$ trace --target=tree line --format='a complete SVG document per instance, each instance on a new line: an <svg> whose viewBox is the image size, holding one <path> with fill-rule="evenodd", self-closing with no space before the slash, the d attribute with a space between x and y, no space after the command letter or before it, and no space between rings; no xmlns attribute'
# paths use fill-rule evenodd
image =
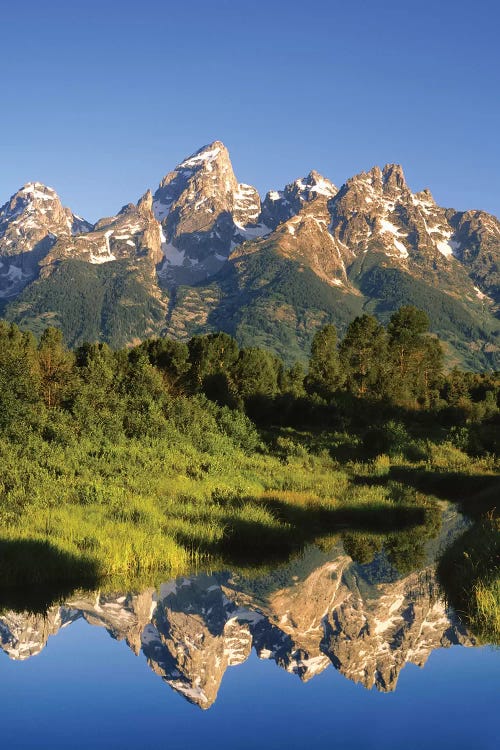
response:
<svg viewBox="0 0 500 750"><path fill-rule="evenodd" d="M11 324L0 322L0 429L20 429L21 425L46 431L55 414L68 430L132 436L152 434L170 419L179 419L186 425L200 418L200 396L207 410L209 402L225 409L237 424L237 413L248 414L258 422L272 421L280 413L305 414L304 403L315 408L309 414L337 408L348 399L381 410L389 406L416 411L446 412L456 424L498 417L499 393L499 374L478 374L459 371L444 372L444 349L439 339L429 333L428 316L416 307L404 306L394 313L386 327L369 314L354 318L340 342L334 325L327 325L315 334L306 368L299 362L289 368L273 353L256 347L241 348L226 332L195 336L185 343L166 338L150 338L136 347L114 351L103 343L87 343L72 351L64 345L60 330L49 326L39 339Z"/></svg>

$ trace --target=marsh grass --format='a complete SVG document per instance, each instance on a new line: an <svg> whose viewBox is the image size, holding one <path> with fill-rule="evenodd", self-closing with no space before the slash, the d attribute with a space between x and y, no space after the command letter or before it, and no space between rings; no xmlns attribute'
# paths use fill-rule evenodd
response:
<svg viewBox="0 0 500 750"><path fill-rule="evenodd" d="M445 552L440 561L438 572L450 602L481 642L500 644L500 519L490 512L487 516L478 521Z"/></svg>
<svg viewBox="0 0 500 750"><path fill-rule="evenodd" d="M455 452L449 472L443 462L445 454L432 449L416 463L395 452L340 464L334 452L345 437L344 433L315 435L288 432L276 450L245 451L226 436L218 436L217 445L203 450L178 431L161 438L95 440L82 436L79 441L64 442L43 439L39 434L27 433L23 442L0 442L0 541L8 546L0 547L1 587L72 580L78 585L90 571L93 579L132 581L174 576L196 567L250 562L255 565L286 558L313 542L327 547L337 534L349 531L376 535L404 529L438 528L436 505L424 492L445 496L436 489L447 487L447 478L457 476ZM485 492L494 478L491 461L467 458L467 465L460 455L461 476L480 483ZM25 552L31 542L48 552L45 560ZM411 565L411 546L399 556L407 566ZM329 442L336 448L327 450Z"/></svg>
<svg viewBox="0 0 500 750"><path fill-rule="evenodd" d="M12 548L31 542L50 546L55 558L45 564L35 564L29 576L19 557L18 565L0 551L3 585L81 576L80 570L91 563L96 577L152 575L159 571L172 576L197 563L225 556L253 555L256 562L270 554L286 555L317 537L324 537L346 526L386 530L425 522L425 505L417 501L415 492L402 493L397 483L375 484L379 465L364 467L368 483L362 486L353 481L353 469L344 469L322 449L317 455L305 450L295 451L296 455L273 455L263 452L246 453L227 440L219 443L217 453L201 452L179 434L172 440L154 439L96 443L87 439L68 445L49 442L32 433L23 445L5 442L0 445L2 468L0 483L0 539ZM57 565L57 555L67 556L71 563Z"/></svg>

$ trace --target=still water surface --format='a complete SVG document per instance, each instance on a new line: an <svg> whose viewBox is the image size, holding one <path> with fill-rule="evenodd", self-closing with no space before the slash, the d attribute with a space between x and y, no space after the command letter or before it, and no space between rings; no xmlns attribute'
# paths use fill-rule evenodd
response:
<svg viewBox="0 0 500 750"><path fill-rule="evenodd" d="M434 555L443 539L431 544L420 569L399 573L383 551L367 564L355 563L340 543L328 551L311 547L295 560L260 573L227 571L186 577L137 592L78 592L40 615L3 609L0 616L0 747L5 748L315 748L451 748L469 750L491 750L498 747L500 667L500 650L479 645L447 606L435 577Z"/></svg>

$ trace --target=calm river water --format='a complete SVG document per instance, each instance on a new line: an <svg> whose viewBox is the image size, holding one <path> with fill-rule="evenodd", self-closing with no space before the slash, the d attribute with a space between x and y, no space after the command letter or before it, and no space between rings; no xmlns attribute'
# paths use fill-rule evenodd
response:
<svg viewBox="0 0 500 750"><path fill-rule="evenodd" d="M428 544L418 570L398 570L392 555L382 549L368 562L354 562L341 541L328 550L311 547L295 559L266 570L225 571L187 576L136 592L78 592L42 613L0 609L0 748L137 748L376 748L449 748L469 750L493 750L499 743L500 650L479 645L446 604L436 579L434 557L452 535L456 517L448 516L439 537Z"/></svg>

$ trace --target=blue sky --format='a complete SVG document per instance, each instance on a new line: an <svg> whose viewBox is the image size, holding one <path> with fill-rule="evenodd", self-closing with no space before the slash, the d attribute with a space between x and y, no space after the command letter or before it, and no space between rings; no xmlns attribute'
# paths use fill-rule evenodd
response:
<svg viewBox="0 0 500 750"><path fill-rule="evenodd" d="M195 149L217 138L227 143L238 178L255 186L263 193L316 169L340 185L349 175L389 162L401 162L412 189L430 188L439 204L460 208L481 208L500 214L500 65L498 47L500 8L496 0L422 2L309 0L248 1L204 0L128 2L86 0L74 3L26 0L21 4L4 4L2 11L0 134L1 138L0 205L25 182L37 179L57 189L65 204L91 220L112 213L158 183L161 177Z"/></svg>

